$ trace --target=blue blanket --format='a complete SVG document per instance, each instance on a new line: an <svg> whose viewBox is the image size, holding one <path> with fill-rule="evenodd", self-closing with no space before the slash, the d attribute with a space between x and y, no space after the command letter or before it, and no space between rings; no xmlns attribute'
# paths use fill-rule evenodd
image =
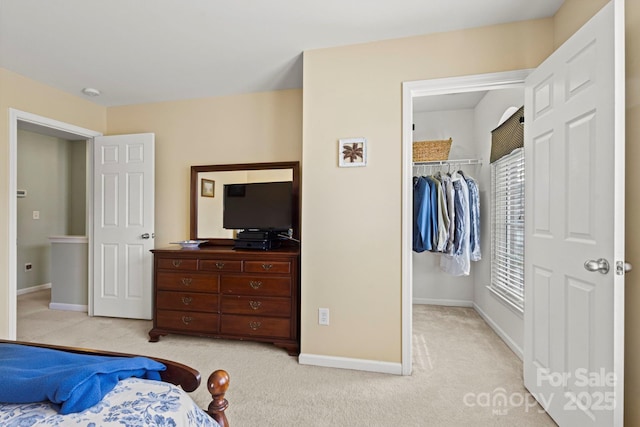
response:
<svg viewBox="0 0 640 427"><path fill-rule="evenodd" d="M159 372L166 369L165 365L145 357L114 357L74 354L56 350L13 344L0 344L0 402L9 403L26 403L39 402L47 400L60 405L60 414L80 412L100 402L107 393L112 390L120 379L135 377L160 380Z"/></svg>

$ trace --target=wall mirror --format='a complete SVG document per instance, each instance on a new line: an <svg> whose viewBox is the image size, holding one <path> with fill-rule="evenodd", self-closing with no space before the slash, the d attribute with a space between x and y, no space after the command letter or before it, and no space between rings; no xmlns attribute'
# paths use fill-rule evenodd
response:
<svg viewBox="0 0 640 427"><path fill-rule="evenodd" d="M299 162L274 162L272 163L256 163L192 166L190 184L190 238L196 240L207 240L209 244L233 244L235 230L228 230L223 228L223 189L225 184L234 184L281 181L292 181L293 207L292 217L293 221L293 237L299 240L300 209L299 200Z"/></svg>

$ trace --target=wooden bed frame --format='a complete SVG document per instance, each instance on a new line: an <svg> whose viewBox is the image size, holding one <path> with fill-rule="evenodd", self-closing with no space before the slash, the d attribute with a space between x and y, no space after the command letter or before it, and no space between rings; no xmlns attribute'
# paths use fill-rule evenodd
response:
<svg viewBox="0 0 640 427"><path fill-rule="evenodd" d="M113 352L82 348L70 347L18 341L4 340L0 339L0 343L6 343L45 348L75 353L92 355L122 357L131 357L140 356L149 358L164 364L167 369L160 372L161 379L166 382L180 386L185 392L192 392L201 384L201 376L199 371L181 363L151 356L130 354ZM225 412L228 406L228 402L225 395L229 385L229 376L227 372L223 370L216 370L209 377L207 383L208 390L212 397L212 401L204 411L223 427L230 427Z"/></svg>

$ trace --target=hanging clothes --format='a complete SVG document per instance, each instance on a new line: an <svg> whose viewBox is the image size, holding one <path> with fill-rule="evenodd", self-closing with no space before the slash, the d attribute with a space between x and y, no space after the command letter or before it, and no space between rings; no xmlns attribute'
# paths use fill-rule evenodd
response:
<svg viewBox="0 0 640 427"><path fill-rule="evenodd" d="M417 176L413 178L414 188L414 220L413 251L418 252L430 251L441 253L440 268L447 273L454 275L470 275L470 261L477 261L481 260L480 241L480 201L478 185L472 177L459 170L450 175L438 173L428 176Z"/></svg>
<svg viewBox="0 0 640 427"><path fill-rule="evenodd" d="M432 249L431 236L431 203L430 188L426 179L422 176L413 178L414 190L413 198L414 202L414 208L413 217L414 221L413 234L413 250L416 252L421 252Z"/></svg>
<svg viewBox="0 0 640 427"><path fill-rule="evenodd" d="M445 193L447 208L447 213L449 225L447 232L447 240L443 249L443 253L453 254L453 243L455 235L455 190L450 175L444 175L442 178L445 189Z"/></svg>
<svg viewBox="0 0 640 427"><path fill-rule="evenodd" d="M430 193L430 201L429 205L431 229L431 251L436 251L438 243L438 227L439 229L438 218L439 213L438 204L438 199L439 183L431 176L427 176L423 178L428 182Z"/></svg>
<svg viewBox="0 0 640 427"><path fill-rule="evenodd" d="M443 252L446 248L448 240L449 226L449 219L445 188L441 174L439 173L433 176L433 178L437 184L437 209L438 213L437 218L438 223L437 232L437 241L435 251L439 252Z"/></svg>
<svg viewBox="0 0 640 427"><path fill-rule="evenodd" d="M470 176L463 175L466 181L468 187L469 195L470 223L470 257L471 261L477 261L481 260L480 235L480 211L479 190L476 181Z"/></svg>
<svg viewBox="0 0 640 427"><path fill-rule="evenodd" d="M452 175L452 181L455 191L455 198L454 202L455 210L455 234L453 244L453 254L444 254L440 260L440 267L442 271L456 276L469 275L470 271L470 253L469 249L470 245L470 224L469 193L467 183L463 176L457 172Z"/></svg>

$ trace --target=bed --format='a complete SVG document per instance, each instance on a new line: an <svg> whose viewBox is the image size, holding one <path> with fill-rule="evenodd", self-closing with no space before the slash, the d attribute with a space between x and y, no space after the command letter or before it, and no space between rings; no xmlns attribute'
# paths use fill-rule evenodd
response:
<svg viewBox="0 0 640 427"><path fill-rule="evenodd" d="M0 340L0 425L21 427L61 425L94 426L160 426L229 427L225 412L228 405L225 395L229 384L229 376L225 370L216 370L208 378L207 387L212 399L207 409L200 409L187 393L193 391L200 385L201 377L198 371L181 363L153 357L25 342ZM82 375L85 370L95 369L98 365L106 375ZM23 397L24 393L38 396L45 391L48 398L30 401L29 396ZM64 378L50 380L57 375ZM53 381L56 388L50 391Z"/></svg>

